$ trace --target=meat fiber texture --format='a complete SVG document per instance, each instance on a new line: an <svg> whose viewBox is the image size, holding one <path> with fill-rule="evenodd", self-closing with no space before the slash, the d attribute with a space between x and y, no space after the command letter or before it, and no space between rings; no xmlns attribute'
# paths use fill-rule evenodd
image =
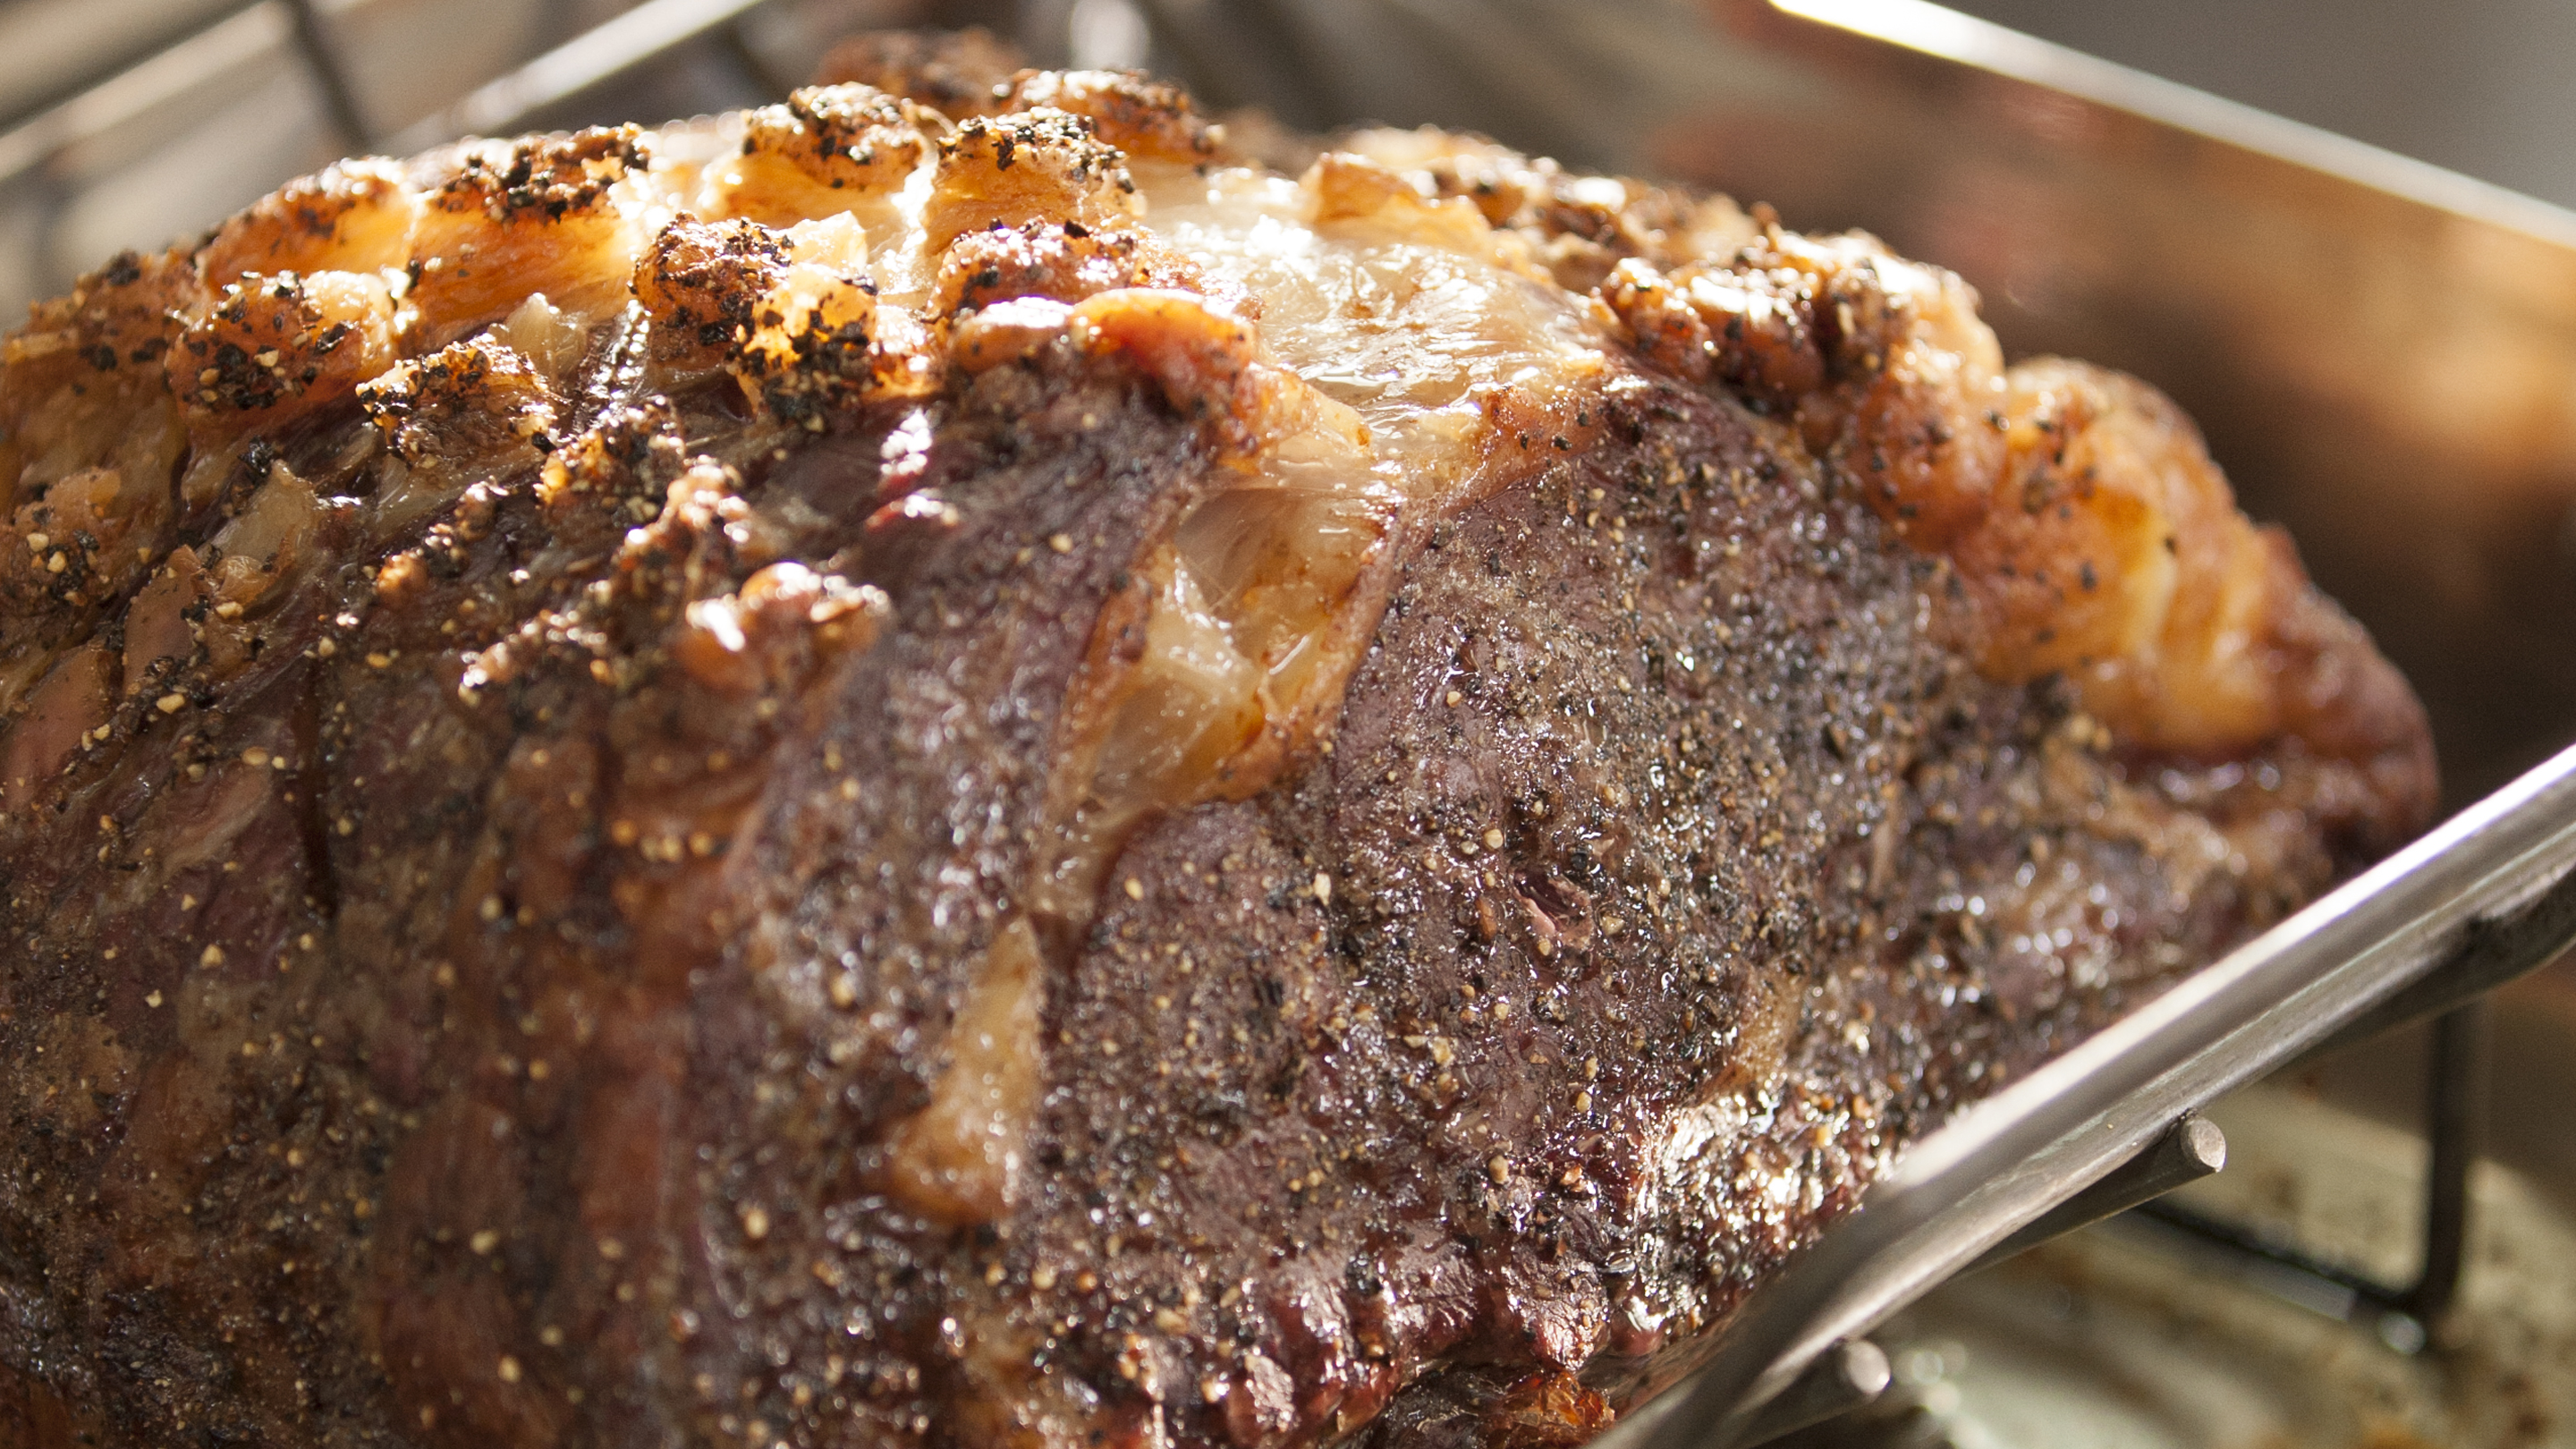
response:
<svg viewBox="0 0 2576 1449"><path fill-rule="evenodd" d="M2421 712L2357 627L2310 588L2286 539L2243 520L2188 421L2143 384L2065 360L2004 365L1963 284L1857 236L1804 237L1726 201L1592 176L1435 131L1226 140L1171 90L1126 75L1003 73L976 47L872 42L786 105L685 125L461 144L408 162L353 161L281 190L191 247L114 260L5 341L0 431L0 1443L52 1446L1002 1446L1571 1444L1685 1369L1694 1346L1915 1139L2420 828L2435 797Z"/></svg>

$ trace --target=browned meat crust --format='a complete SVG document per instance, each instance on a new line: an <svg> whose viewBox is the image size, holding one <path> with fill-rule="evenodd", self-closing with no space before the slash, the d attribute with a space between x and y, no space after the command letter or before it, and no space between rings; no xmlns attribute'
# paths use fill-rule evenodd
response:
<svg viewBox="0 0 2576 1449"><path fill-rule="evenodd" d="M263 203L199 248L115 263L6 343L0 416L0 1439L14 1445L1559 1444L1606 1424L1919 1134L2417 829L2432 797L2421 714L2367 642L2232 505L2186 424L2138 384L2058 362L2004 370L1956 282L1849 239L1811 242L1706 203L1431 135L1358 137L1296 184L1238 168L1174 93L1121 77L986 74L988 57L883 46L844 59L898 96L845 86L707 133L600 132L342 168Z"/></svg>

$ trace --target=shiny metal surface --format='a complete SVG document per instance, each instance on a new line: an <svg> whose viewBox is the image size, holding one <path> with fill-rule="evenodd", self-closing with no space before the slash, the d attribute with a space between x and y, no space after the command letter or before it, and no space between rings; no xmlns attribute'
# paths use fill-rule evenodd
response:
<svg viewBox="0 0 2576 1449"><path fill-rule="evenodd" d="M2471 1173L2470 1233L2457 1306L2434 1327L2430 1353L2372 1331L2392 1326L2346 1289L2164 1232L2162 1223L2124 1217L1946 1285L1872 1334L1897 1367L1897 1384L1871 1407L1783 1443L1781 1449L2390 1449L2576 1449L2576 1164L2564 1102L2576 1099L2576 962L2563 962L2495 993L2494 1114L2485 1157ZM2428 1027L2359 1046L2231 1095L2212 1112L2232 1142L2229 1170L2175 1194L2187 1206L2381 1284L2404 1282L2419 1266L2428 1153L2420 1139Z"/></svg>
<svg viewBox="0 0 2576 1449"><path fill-rule="evenodd" d="M1747 1445L1758 1446L1862 1408L1883 1395L1893 1378L1887 1354L1869 1340L1856 1340L1836 1346L1807 1367L1796 1381L1767 1403L1746 1434Z"/></svg>
<svg viewBox="0 0 2576 1449"><path fill-rule="evenodd" d="M2173 1124L2142 1150L1994 1245L1965 1270L1972 1272L2151 1201L2187 1184L2223 1171L2227 1152L2224 1132L2208 1118L2189 1116Z"/></svg>
<svg viewBox="0 0 2576 1449"><path fill-rule="evenodd" d="M2576 1099L2576 959L2504 986L2492 997L2494 1117L2470 1181L2469 1236L2455 1310L2432 1324L2430 1353L2412 1314L2392 1314L2347 1286L2168 1232L2162 1222L2128 1215L1945 1284L1871 1334L1896 1366L1896 1384L1871 1406L1782 1442L1781 1449L2344 1449L2442 1445L2447 1449L2576 1449L2576 1138L2576 1126L2556 1104ZM2321 1057L2231 1095L2211 1111L2231 1139L2228 1170L2176 1192L2175 1200L2272 1248L2293 1245L2345 1278L2382 1285L2405 1283L2421 1268L2431 1156L2420 1138L2434 1031L2430 1023Z"/></svg>
<svg viewBox="0 0 2576 1449"><path fill-rule="evenodd" d="M1760 1406L1836 1345L1863 1333L2137 1151L2173 1121L2292 1061L2379 1001L2456 954L2478 920L2507 916L2576 870L2576 748L2457 815L2413 845L1914 1145L1851 1215L1745 1304L1699 1375L1600 1439L1616 1449L1711 1449L1740 1444Z"/></svg>

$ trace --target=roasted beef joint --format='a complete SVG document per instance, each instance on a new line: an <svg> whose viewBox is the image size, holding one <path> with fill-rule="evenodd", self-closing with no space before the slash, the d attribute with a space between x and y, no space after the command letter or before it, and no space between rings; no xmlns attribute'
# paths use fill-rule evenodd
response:
<svg viewBox="0 0 2576 1449"><path fill-rule="evenodd" d="M984 72L977 51L872 45L786 104L690 125L533 137L341 165L270 196L191 247L115 259L6 340L0 413L0 1440L14 1446L1003 1446L1571 1444L1680 1371L1694 1345L1920 1135L2418 829L2434 799L2421 712L2276 533L2243 519L2188 421L2145 385L2068 360L2004 364L1964 285L1857 236L1802 236L1723 200L1588 175L1439 132L1227 139L1169 89L1119 74Z"/></svg>

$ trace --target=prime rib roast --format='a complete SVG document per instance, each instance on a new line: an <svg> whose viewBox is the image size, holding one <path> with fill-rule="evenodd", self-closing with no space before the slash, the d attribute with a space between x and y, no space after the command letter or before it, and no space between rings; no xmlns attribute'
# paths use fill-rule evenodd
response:
<svg viewBox="0 0 2576 1449"><path fill-rule="evenodd" d="M528 137L332 167L166 254L119 256L5 340L0 427L0 1443L59 1446L1002 1446L1571 1444L1685 1369L1694 1345L1920 1135L2419 829L2435 801L2428 737L2412 694L2273 532L2243 519L2188 420L2142 383L2062 359L2005 366L1963 283L1858 236L1803 236L1727 200L1587 175L1451 133L1227 134L1136 76L1009 71L983 47L891 39L859 44L787 104L688 125Z"/></svg>

